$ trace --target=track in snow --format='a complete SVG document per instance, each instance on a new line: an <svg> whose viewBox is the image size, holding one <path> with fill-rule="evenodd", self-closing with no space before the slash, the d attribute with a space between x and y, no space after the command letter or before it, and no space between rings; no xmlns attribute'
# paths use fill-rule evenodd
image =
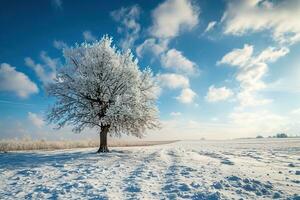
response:
<svg viewBox="0 0 300 200"><path fill-rule="evenodd" d="M0 154L0 199L7 199L241 199L268 199L272 198L299 199L300 175L296 175L300 172L300 139L279 140L271 139L260 140L208 141L186 141L163 145L146 147L114 148L111 153L98 155L94 153L95 149L87 149L45 152L29 152Z"/></svg>

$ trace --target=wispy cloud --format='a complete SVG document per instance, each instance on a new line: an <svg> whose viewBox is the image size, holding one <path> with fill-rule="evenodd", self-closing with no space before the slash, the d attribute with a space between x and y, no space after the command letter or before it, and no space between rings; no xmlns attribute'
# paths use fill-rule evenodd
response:
<svg viewBox="0 0 300 200"><path fill-rule="evenodd" d="M136 40L138 39L141 28L140 24L138 22L140 16L141 10L139 6L137 5L132 5L134 6L127 7L123 7L118 10L112 11L111 14L112 17L115 21L121 23L118 27L118 31L120 34L124 34L124 36L121 40L121 47L124 49L131 49L134 45Z"/></svg>
<svg viewBox="0 0 300 200"><path fill-rule="evenodd" d="M256 95L257 91L264 89L266 85L263 80L264 75L268 72L268 67L267 63L274 62L281 57L286 55L290 50L284 47L280 48L276 48L272 47L267 48L257 55L253 55L253 46L246 43L242 49L234 49L230 52L223 56L221 60L216 63L219 64L227 64L234 67L237 67L237 73L235 79L239 82L240 86L240 91L237 95L241 107L262 105L271 102L271 99L266 99L260 98Z"/></svg>
<svg viewBox="0 0 300 200"><path fill-rule="evenodd" d="M182 113L180 112L172 112L169 114L173 117L176 117L181 116Z"/></svg>
<svg viewBox="0 0 300 200"><path fill-rule="evenodd" d="M29 112L28 113L28 119L30 122L31 123L36 127L38 128L42 128L45 124L45 122L42 117L35 113Z"/></svg>
<svg viewBox="0 0 300 200"><path fill-rule="evenodd" d="M96 40L96 36L93 35L91 31L87 30L82 33L83 35L83 37L85 41L92 42Z"/></svg>
<svg viewBox="0 0 300 200"><path fill-rule="evenodd" d="M28 67L32 68L40 80L44 85L46 85L51 82L56 78L56 72L57 68L61 66L60 60L57 58L52 58L48 56L46 52L42 51L40 54L40 57L43 62L43 64L37 63L31 58L30 57L26 57L25 59L25 63Z"/></svg>
<svg viewBox="0 0 300 200"><path fill-rule="evenodd" d="M212 21L210 22L209 22L204 32L205 32L205 33L210 31L213 30L217 23L216 21Z"/></svg>
<svg viewBox="0 0 300 200"><path fill-rule="evenodd" d="M57 49L61 50L67 48L68 48L68 46L64 41L58 40L54 40L53 42L53 46Z"/></svg>
<svg viewBox="0 0 300 200"><path fill-rule="evenodd" d="M293 1L271 1L267 0L265 1L255 0L253 1L249 0L241 1L237 0L233 0L228 2L227 8L223 16L224 32L225 34L242 35L247 34L250 32L255 32L267 30L271 31L273 39L281 43L294 43L300 41L300 25L299 21L300 15L300 1L297 0Z"/></svg>

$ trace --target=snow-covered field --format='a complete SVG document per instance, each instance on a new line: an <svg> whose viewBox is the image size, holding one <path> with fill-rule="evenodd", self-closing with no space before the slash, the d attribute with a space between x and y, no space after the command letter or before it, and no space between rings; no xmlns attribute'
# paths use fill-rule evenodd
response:
<svg viewBox="0 0 300 200"><path fill-rule="evenodd" d="M274 198L283 199L300 199L300 139L250 139L248 140L216 141L183 141L170 144L142 147L132 147L112 148L109 154L95 154L96 149L86 149L44 152L0 153L0 199L270 199Z"/></svg>

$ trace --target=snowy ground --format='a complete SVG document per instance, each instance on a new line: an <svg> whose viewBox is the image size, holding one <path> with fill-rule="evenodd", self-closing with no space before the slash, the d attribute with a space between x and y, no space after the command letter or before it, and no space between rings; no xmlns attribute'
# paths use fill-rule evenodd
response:
<svg viewBox="0 0 300 200"><path fill-rule="evenodd" d="M113 148L111 153L98 155L94 153L96 149L87 149L45 152L0 153L0 199L212 199L270 199L274 198L283 199L300 199L300 139L253 139L251 140L217 141L184 141L163 145L143 147L133 147Z"/></svg>

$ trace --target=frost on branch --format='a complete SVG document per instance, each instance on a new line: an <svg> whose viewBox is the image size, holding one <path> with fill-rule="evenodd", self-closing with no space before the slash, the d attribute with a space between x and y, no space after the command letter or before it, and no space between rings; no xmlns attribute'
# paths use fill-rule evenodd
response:
<svg viewBox="0 0 300 200"><path fill-rule="evenodd" d="M138 137L142 137L146 129L151 129L159 127L158 114L158 110L156 106L157 91L157 87L150 69L140 70L137 61L133 56L130 51L122 52L117 50L112 44L112 38L105 36L100 40L92 44L84 43L65 50L64 54L66 61L65 65L58 74L56 80L47 87L48 94L56 98L56 102L48 113L48 119L50 123L55 123L60 128L66 125L74 126L73 131L80 132L85 128L98 128L109 127L109 134L115 136L121 136L121 134L130 134Z"/></svg>

